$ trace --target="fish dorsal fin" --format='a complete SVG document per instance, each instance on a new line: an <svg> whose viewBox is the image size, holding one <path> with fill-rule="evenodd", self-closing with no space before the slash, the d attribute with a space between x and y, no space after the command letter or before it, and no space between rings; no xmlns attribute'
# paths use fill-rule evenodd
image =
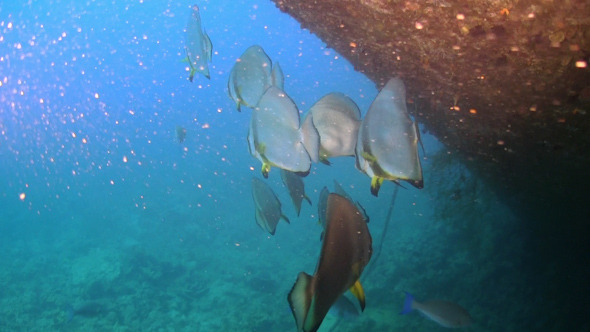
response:
<svg viewBox="0 0 590 332"><path fill-rule="evenodd" d="M320 137L317 129L313 123L313 118L312 114L308 112L305 117L300 129L301 133L302 141L305 148L309 155L312 162L319 162L319 155Z"/></svg>
<svg viewBox="0 0 590 332"><path fill-rule="evenodd" d="M415 120L414 122L414 127L418 142L420 146L424 156L426 155L425 153L425 149L422 141L420 132L418 124Z"/></svg>
<svg viewBox="0 0 590 332"><path fill-rule="evenodd" d="M284 89L284 75L281 67L277 61L273 66L271 74L271 83L272 85L280 88L280 89Z"/></svg>

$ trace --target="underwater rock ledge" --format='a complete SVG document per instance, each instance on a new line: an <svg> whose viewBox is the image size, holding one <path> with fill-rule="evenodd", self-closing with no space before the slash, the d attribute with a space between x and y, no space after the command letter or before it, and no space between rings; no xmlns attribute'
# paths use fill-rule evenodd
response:
<svg viewBox="0 0 590 332"><path fill-rule="evenodd" d="M590 3L582 0L549 1L485 0L471 1L468 6L461 0L367 0L353 1L331 0L273 0L276 6L299 21L302 27L315 34L352 63L357 71L364 73L380 88L392 77L400 76L407 86L409 110L416 109L415 117L453 152L457 152L473 171L483 176L496 192L525 219L566 220L572 223L572 233L585 226L585 219L590 210L586 201L590 180L587 170L590 160L590 70L588 66L590 51Z"/></svg>

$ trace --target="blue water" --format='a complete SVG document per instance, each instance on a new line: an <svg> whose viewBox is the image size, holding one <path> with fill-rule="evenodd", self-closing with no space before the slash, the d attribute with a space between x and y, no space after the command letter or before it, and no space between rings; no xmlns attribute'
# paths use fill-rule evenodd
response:
<svg viewBox="0 0 590 332"><path fill-rule="evenodd" d="M184 56L184 30L192 3L173 1L5 1L0 4L0 225L0 331L295 331L295 324L286 299L299 271L314 272L320 247L316 202L321 188L336 180L367 209L375 249L380 243L395 186L385 182L377 199L369 193L370 178L354 169L354 158L335 159L332 166L314 165L304 184L314 206L304 205L298 218L275 168L267 181L278 195L292 224L280 223L274 237L262 231L255 223L250 184L253 176L260 177L260 162L249 155L246 139L251 110L237 112L227 93L228 74L237 57L249 46L259 43L273 60L280 63L285 75L285 89L303 113L324 94L337 90L349 95L365 113L379 90L337 53L267 1L200 1L202 24L214 44L210 81L198 74L190 84ZM420 299L439 298L462 304L474 317L473 331L512 331L559 330L567 325L566 312L543 296L543 280L551 278L522 268L533 261L534 254L527 250L527 235L516 216L431 136L423 134L425 189L400 188L378 261L373 261L363 277L368 306L362 316L340 320L328 314L320 331L329 331L337 324L337 331L443 331L442 327L417 315L399 316L406 290ZM180 145L175 138L176 125L187 129L187 139Z"/></svg>

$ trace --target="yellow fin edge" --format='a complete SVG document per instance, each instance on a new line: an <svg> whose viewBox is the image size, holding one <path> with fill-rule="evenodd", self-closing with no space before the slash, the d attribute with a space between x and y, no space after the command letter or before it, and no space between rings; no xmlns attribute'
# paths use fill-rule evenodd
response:
<svg viewBox="0 0 590 332"><path fill-rule="evenodd" d="M363 288L360 282L360 280L357 280L354 285L350 288L351 293L358 299L361 309L361 311L364 311L365 305L365 296Z"/></svg>
<svg viewBox="0 0 590 332"><path fill-rule="evenodd" d="M371 192L374 196L378 196L378 194L380 187L382 184L384 180L384 178L376 176L373 176L371 180Z"/></svg>

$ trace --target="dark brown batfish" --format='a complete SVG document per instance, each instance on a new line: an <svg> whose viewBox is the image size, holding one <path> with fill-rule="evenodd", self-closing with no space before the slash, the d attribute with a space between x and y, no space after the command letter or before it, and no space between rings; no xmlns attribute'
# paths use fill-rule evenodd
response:
<svg viewBox="0 0 590 332"><path fill-rule="evenodd" d="M345 291L350 289L359 301L362 310L365 306L365 295L359 280L361 273L370 260L372 252L372 239L363 216L355 205L351 201L340 195L332 193L328 197L327 206L326 229L319 260L316 271L313 277L303 272L299 273L297 280L288 296L288 300L295 319L298 331L312 332L317 331L330 308Z"/></svg>

